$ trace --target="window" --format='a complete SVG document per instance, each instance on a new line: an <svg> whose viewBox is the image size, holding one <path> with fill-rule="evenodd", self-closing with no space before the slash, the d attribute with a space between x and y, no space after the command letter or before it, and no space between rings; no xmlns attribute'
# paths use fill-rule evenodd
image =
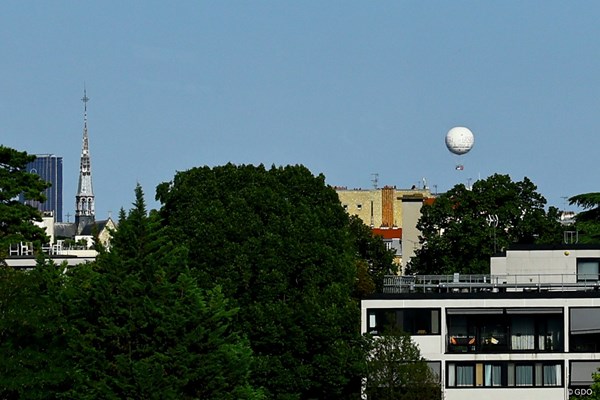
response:
<svg viewBox="0 0 600 400"><path fill-rule="evenodd" d="M491 386L502 386L502 366L499 364L484 364L484 386L490 387Z"/></svg>
<svg viewBox="0 0 600 400"><path fill-rule="evenodd" d="M561 362L499 362L447 362L447 382L446 386L450 388L467 387L542 387L563 386L562 372L563 370Z"/></svg>
<svg viewBox="0 0 600 400"><path fill-rule="evenodd" d="M533 386L533 365L515 365L515 377L514 381L516 386Z"/></svg>
<svg viewBox="0 0 600 400"><path fill-rule="evenodd" d="M513 350L535 350L535 321L532 319L525 316L515 316L511 322L511 346Z"/></svg>
<svg viewBox="0 0 600 400"><path fill-rule="evenodd" d="M536 363L508 363L507 369L508 373L508 386L534 386L538 387L557 386L562 386L562 364L557 362L538 362Z"/></svg>
<svg viewBox="0 0 600 400"><path fill-rule="evenodd" d="M447 309L447 323L448 331L447 352L452 353L478 352L483 353L526 352L542 352L563 351L563 308L540 308L474 309L458 308L456 309Z"/></svg>
<svg viewBox="0 0 600 400"><path fill-rule="evenodd" d="M589 387L594 383L592 375L597 372L600 367L600 362L598 359L593 361L572 361L570 371L570 386L582 386Z"/></svg>
<svg viewBox="0 0 600 400"><path fill-rule="evenodd" d="M600 268L600 260L591 258L577 258L577 281L580 282L592 281L596 282L599 278Z"/></svg>
<svg viewBox="0 0 600 400"><path fill-rule="evenodd" d="M429 368L434 375L436 379L439 383L441 375L441 361L427 361L426 363Z"/></svg>
<svg viewBox="0 0 600 400"><path fill-rule="evenodd" d="M418 308L408 308L406 309L371 309L367 310L368 320L367 332L374 334L379 334L384 332L397 330L405 332L411 335L440 335L440 309Z"/></svg>
<svg viewBox="0 0 600 400"><path fill-rule="evenodd" d="M600 307L583 307L581 308L570 308L570 350L572 352L598 352L600 349Z"/></svg>

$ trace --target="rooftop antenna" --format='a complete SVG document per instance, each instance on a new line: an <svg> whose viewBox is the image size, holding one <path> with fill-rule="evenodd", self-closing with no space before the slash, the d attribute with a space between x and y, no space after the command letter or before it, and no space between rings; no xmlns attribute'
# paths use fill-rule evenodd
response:
<svg viewBox="0 0 600 400"><path fill-rule="evenodd" d="M563 210L566 211L567 207L567 199L570 197L566 196L561 196L561 197L563 200Z"/></svg>
<svg viewBox="0 0 600 400"><path fill-rule="evenodd" d="M372 177L371 182L372 180L373 188L376 190L378 187L378 173L372 173L371 175Z"/></svg>

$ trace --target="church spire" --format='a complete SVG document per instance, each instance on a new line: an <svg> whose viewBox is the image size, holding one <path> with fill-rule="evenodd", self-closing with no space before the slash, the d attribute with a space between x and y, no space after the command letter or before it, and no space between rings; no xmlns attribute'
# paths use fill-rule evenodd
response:
<svg viewBox="0 0 600 400"><path fill-rule="evenodd" d="M84 86L84 95L82 99L84 106L84 117L83 140L80 164L80 168L78 188L76 196L76 217L77 233L81 233L84 227L95 222L95 210L94 197L92 185L91 163L89 149L89 142L87 124L87 103L89 99L86 94L86 90Z"/></svg>

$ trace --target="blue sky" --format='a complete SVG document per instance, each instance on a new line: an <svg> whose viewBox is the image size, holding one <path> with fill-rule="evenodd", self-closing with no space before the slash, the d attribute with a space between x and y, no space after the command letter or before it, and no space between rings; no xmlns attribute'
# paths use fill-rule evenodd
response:
<svg viewBox="0 0 600 400"><path fill-rule="evenodd" d="M0 144L33 153L51 153L64 157L64 214L74 212L83 122L83 84L89 96L88 119L97 217L116 216L120 208L130 209L137 181L143 186L150 208L159 206L153 201L156 184L171 180L176 172L203 165L214 166L227 163L276 165L303 164L315 174L324 174L329 185L370 188L374 172L380 184L406 188L423 183L440 192L496 173L509 174L513 180L531 179L552 206L565 207L565 197L598 190L598 151L600 144L600 2L586 1L206 1L5 1L0 4ZM468 126L476 136L474 150L460 158L465 170L456 172L457 157L448 152L443 141L447 131L457 125Z"/></svg>

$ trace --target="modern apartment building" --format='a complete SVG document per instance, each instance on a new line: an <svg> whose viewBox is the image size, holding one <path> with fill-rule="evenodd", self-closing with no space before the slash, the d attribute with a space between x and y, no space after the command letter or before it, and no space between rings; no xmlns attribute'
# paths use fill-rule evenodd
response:
<svg viewBox="0 0 600 400"><path fill-rule="evenodd" d="M43 192L46 197L46 201L42 203L35 201L27 200L21 195L20 201L36 208L42 212L52 212L55 218L56 222L62 222L63 208L63 158L49 154L38 154L33 162L28 163L26 168L28 172L36 174L43 180L50 183L52 185Z"/></svg>
<svg viewBox="0 0 600 400"><path fill-rule="evenodd" d="M566 399L591 393L592 375L600 365L600 246L592 247L573 245L550 247L525 247L510 249L505 254L491 259L491 274L472 276L435 276L389 277L384 292L362 301L362 331L377 334L390 327L399 328L411 334L432 369L439 375L446 400L503 399L510 397L537 400Z"/></svg>

